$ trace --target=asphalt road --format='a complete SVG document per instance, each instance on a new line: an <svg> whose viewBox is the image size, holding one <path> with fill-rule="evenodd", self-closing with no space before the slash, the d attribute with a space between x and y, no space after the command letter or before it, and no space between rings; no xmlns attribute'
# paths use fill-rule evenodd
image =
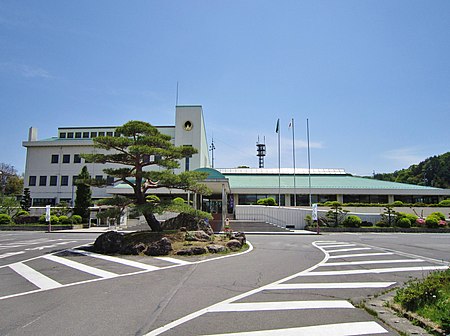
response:
<svg viewBox="0 0 450 336"><path fill-rule="evenodd" d="M104 260L97 256L80 254L72 248L94 241L95 235L64 233L11 233L1 232L0 238L0 335L214 335L227 333L249 335L319 335L324 332L329 335L398 335L354 305L360 299L399 285L413 277L422 277L435 268L441 268L450 261L450 235L374 234L331 234L316 236L248 236L255 249L242 255L211 260L201 259L181 261L134 256Z"/></svg>

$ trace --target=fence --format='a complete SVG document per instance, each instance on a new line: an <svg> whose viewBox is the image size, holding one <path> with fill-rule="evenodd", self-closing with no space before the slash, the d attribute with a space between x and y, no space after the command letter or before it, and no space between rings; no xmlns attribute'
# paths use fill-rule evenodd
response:
<svg viewBox="0 0 450 336"><path fill-rule="evenodd" d="M251 205L236 205L235 210L235 215L237 220L246 220L268 222L283 227L299 229L304 229L307 224L305 217L312 214L312 210L308 208L279 207ZM381 215L377 213L363 213L349 212L348 215L357 215L363 221L375 223L381 219ZM328 210L322 210L318 209L318 217L325 217Z"/></svg>

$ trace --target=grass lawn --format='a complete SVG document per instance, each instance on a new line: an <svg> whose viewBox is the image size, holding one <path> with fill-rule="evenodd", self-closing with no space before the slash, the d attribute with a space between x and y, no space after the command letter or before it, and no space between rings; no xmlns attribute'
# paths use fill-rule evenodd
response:
<svg viewBox="0 0 450 336"><path fill-rule="evenodd" d="M394 298L394 302L398 304L406 310L414 313L431 321L446 334L450 334L450 269L443 271L437 271L432 273L426 278L422 280L414 280L410 282L403 288L398 290Z"/></svg>

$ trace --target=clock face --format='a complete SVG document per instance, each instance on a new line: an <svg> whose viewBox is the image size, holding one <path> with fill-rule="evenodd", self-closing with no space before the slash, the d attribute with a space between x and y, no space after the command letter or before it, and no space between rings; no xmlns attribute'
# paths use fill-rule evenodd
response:
<svg viewBox="0 0 450 336"><path fill-rule="evenodd" d="M191 131L193 127L193 125L191 121L186 121L184 124L184 129L187 131Z"/></svg>

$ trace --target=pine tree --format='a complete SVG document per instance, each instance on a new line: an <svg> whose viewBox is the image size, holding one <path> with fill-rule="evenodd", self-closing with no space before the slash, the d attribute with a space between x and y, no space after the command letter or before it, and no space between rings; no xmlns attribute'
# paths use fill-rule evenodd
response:
<svg viewBox="0 0 450 336"><path fill-rule="evenodd" d="M161 225L154 216L154 206L148 201L146 192L151 189L164 188L174 188L192 191L203 194L208 193L206 186L198 182L204 180L208 174L190 171L176 174L172 171L180 166L177 160L194 155L198 151L190 146L175 146L171 141L171 136L160 133L152 124L140 121L130 121L115 130L118 136L99 136L94 139L95 147L109 151L109 154L85 154L81 156L90 162L121 164L125 168L111 168L103 170L106 174L115 178L115 182L122 182L129 185L134 191L133 200L137 209L145 218L152 231L162 231ZM161 170L146 170L150 166L159 166Z"/></svg>
<svg viewBox="0 0 450 336"><path fill-rule="evenodd" d="M22 198L20 202L21 208L26 211L30 211L29 210L32 204L32 201L29 188L24 188Z"/></svg>
<svg viewBox="0 0 450 336"><path fill-rule="evenodd" d="M76 181L76 187L77 185L74 211L74 215L78 215L82 217L84 221L87 221L89 216L89 208L92 204L92 200L91 198L92 194L90 184L90 176L86 166L84 166L81 171Z"/></svg>

